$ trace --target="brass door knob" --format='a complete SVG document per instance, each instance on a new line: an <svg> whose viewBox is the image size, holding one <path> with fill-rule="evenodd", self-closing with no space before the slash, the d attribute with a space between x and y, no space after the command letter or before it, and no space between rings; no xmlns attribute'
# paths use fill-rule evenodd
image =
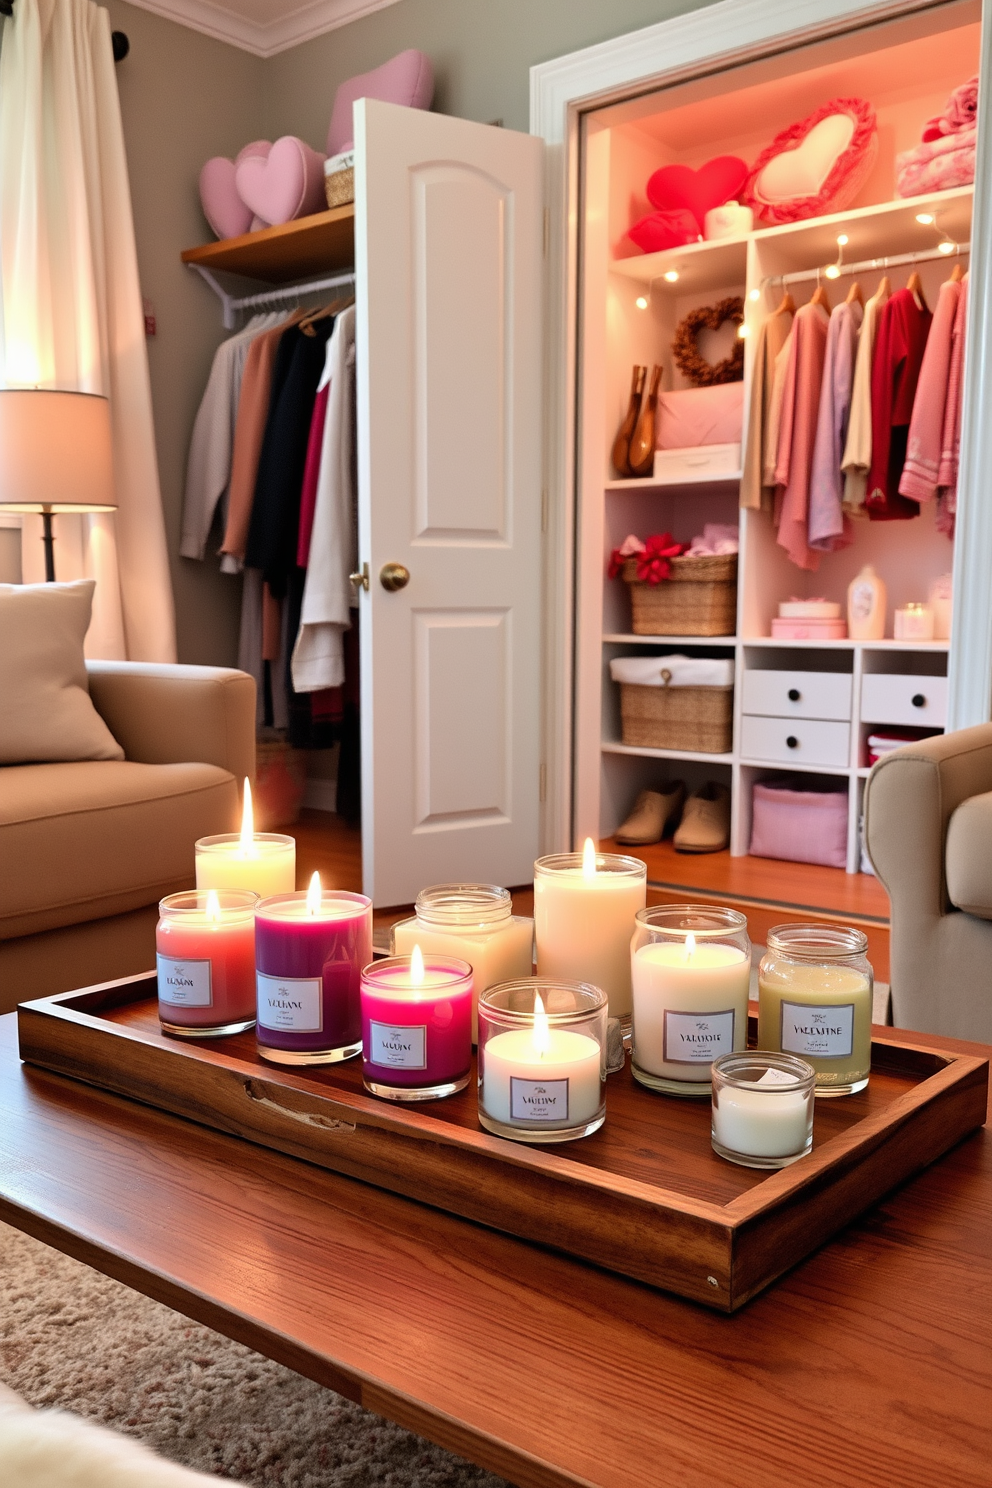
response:
<svg viewBox="0 0 992 1488"><path fill-rule="evenodd" d="M354 572L349 575L350 583L357 589L363 589L368 591L370 583L368 563L364 563L360 571Z"/></svg>
<svg viewBox="0 0 992 1488"><path fill-rule="evenodd" d="M390 561L381 568L379 578L383 588L391 592L397 591L405 587L410 582L410 571L402 564Z"/></svg>

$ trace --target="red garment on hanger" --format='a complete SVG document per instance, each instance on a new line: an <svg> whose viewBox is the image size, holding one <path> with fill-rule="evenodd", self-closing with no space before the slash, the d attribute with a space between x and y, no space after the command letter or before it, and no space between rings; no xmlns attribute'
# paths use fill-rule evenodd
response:
<svg viewBox="0 0 992 1488"><path fill-rule="evenodd" d="M919 515L920 505L898 493L906 456L909 429L920 370L932 319L931 311L919 307L912 292L904 288L895 292L881 311L873 355L871 391L872 413L872 460L868 478L865 508L871 520L907 519Z"/></svg>
<svg viewBox="0 0 992 1488"><path fill-rule="evenodd" d="M297 555L297 565L302 568L308 567L310 545L316 502L323 437L330 390L329 382L317 392L311 421L302 486Z"/></svg>

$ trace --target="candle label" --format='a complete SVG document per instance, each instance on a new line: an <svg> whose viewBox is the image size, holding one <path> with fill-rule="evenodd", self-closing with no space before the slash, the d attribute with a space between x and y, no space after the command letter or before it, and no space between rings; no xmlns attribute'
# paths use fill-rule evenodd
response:
<svg viewBox="0 0 992 1488"><path fill-rule="evenodd" d="M211 963L209 959L180 960L157 954L158 995L161 1001L183 1007L212 1007Z"/></svg>
<svg viewBox="0 0 992 1488"><path fill-rule="evenodd" d="M274 1030L297 1033L322 1031L322 980L318 978L295 979L274 977L257 972L257 1021L260 1026Z"/></svg>
<svg viewBox="0 0 992 1488"><path fill-rule="evenodd" d="M664 1014L664 1058L665 1062L696 1065L709 1064L718 1057L734 1051L735 1013L733 1009L703 1014L692 1012L681 1012L665 1009Z"/></svg>
<svg viewBox="0 0 992 1488"><path fill-rule="evenodd" d="M370 1021L370 1038L371 1048L366 1056L369 1062L382 1066L415 1069L427 1068L426 1049L426 1026L399 1026Z"/></svg>
<svg viewBox="0 0 992 1488"><path fill-rule="evenodd" d="M781 1005L781 1050L797 1054L825 1058L850 1058L853 1052L854 1024L854 1004L828 1006L799 1004L783 1001Z"/></svg>
<svg viewBox="0 0 992 1488"><path fill-rule="evenodd" d="M558 1122L568 1120L569 1094L569 1082L568 1078L545 1081L536 1081L510 1076L511 1120L522 1120L534 1122Z"/></svg>

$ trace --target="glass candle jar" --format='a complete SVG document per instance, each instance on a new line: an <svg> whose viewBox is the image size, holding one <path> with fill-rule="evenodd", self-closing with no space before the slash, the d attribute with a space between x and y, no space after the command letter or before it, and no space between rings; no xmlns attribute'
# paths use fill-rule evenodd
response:
<svg viewBox="0 0 992 1488"><path fill-rule="evenodd" d="M424 888L416 897L416 916L396 923L392 928L391 947L393 955L409 955L417 943L425 955L440 954L465 959L473 968L472 1041L477 1042L477 1000L482 991L497 983L530 976L533 968L533 919L513 916L510 891L493 885L453 883Z"/></svg>
<svg viewBox="0 0 992 1488"><path fill-rule="evenodd" d="M354 1057L362 1051L360 988L362 968L372 960L372 903L366 896L342 891L325 891L315 896L304 892L273 896L259 903L256 918L257 1039L259 1055L273 1063L300 1065L331 1063Z"/></svg>
<svg viewBox="0 0 992 1488"><path fill-rule="evenodd" d="M602 988L608 996L610 1015L629 1025L631 1010L630 940L635 915L646 903L646 864L636 858L614 854L596 854L590 839L583 852L546 856L535 861L534 898L537 969L538 977L578 981Z"/></svg>
<svg viewBox="0 0 992 1488"><path fill-rule="evenodd" d="M296 885L296 842L291 836L268 833L254 833L246 844L243 834L231 833L200 838L195 844L196 885L198 889L238 889L254 891L261 898L294 892Z"/></svg>
<svg viewBox="0 0 992 1488"><path fill-rule="evenodd" d="M373 1094L394 1100L409 1101L437 1099L464 1089L470 1078L471 1056L472 966L464 959L429 954L421 958L417 950L410 956L395 956L374 961L362 970L361 1001L364 1085Z"/></svg>
<svg viewBox="0 0 992 1488"><path fill-rule="evenodd" d="M640 1083L659 1092L687 1096L709 1096L711 1063L715 1058L746 1048L751 959L746 917L733 909L700 905L661 905L639 911L630 947L633 1005L632 1073Z"/></svg>
<svg viewBox="0 0 992 1488"><path fill-rule="evenodd" d="M599 1129L605 1118L607 996L599 987L539 976L497 985L486 990L479 999L479 1121L488 1131L528 1143L557 1143L585 1136Z"/></svg>
<svg viewBox="0 0 992 1488"><path fill-rule="evenodd" d="M719 1156L743 1166L770 1169L787 1166L811 1150L816 1076L811 1064L791 1054L746 1050L721 1056L712 1063L712 1146Z"/></svg>
<svg viewBox="0 0 992 1488"><path fill-rule="evenodd" d="M758 1048L796 1054L814 1067L817 1095L846 1095L862 1089L869 1083L873 973L866 956L867 938L859 929L821 924L789 924L768 931L766 953L759 966Z"/></svg>
<svg viewBox="0 0 992 1488"><path fill-rule="evenodd" d="M164 1032L183 1037L215 1037L245 1031L255 1024L255 909L259 901L255 893L244 891L192 891L172 893L160 902L156 938L159 1015Z"/></svg>

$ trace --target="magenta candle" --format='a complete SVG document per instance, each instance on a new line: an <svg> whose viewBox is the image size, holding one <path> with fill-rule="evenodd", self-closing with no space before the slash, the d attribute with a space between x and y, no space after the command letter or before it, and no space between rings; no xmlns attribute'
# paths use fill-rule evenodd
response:
<svg viewBox="0 0 992 1488"><path fill-rule="evenodd" d="M164 1032L184 1037L212 1037L232 1034L252 1027L255 1021L255 940L254 915L259 896L247 890L178 892L162 899L156 937L159 1015Z"/></svg>
<svg viewBox="0 0 992 1488"><path fill-rule="evenodd" d="M439 1098L463 1089L468 1083L471 1063L473 971L470 963L453 957L431 956L423 958L415 945L413 955L385 958L364 967L361 983L361 1003L364 1086L374 1094L396 1100L422 1100Z"/></svg>
<svg viewBox="0 0 992 1488"><path fill-rule="evenodd" d="M260 1056L273 1062L287 1064L331 1063L353 1057L361 1051L360 983L362 967L372 959L372 903L366 896L340 891L311 892L270 896L259 904L256 917L257 1040Z"/></svg>

